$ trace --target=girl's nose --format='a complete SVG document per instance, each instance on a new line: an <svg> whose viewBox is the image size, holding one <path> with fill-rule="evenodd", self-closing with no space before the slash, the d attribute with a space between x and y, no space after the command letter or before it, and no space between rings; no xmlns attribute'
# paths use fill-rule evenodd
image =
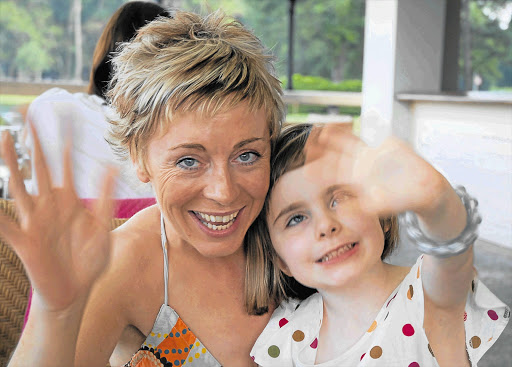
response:
<svg viewBox="0 0 512 367"><path fill-rule="evenodd" d="M328 230L323 231L320 233L320 237L325 237L336 232L337 231L336 226L331 226L333 227L326 229Z"/></svg>
<svg viewBox="0 0 512 367"><path fill-rule="evenodd" d="M318 239L327 238L337 234L341 229L341 224L336 215L336 211L325 210L325 212L319 215L318 220L317 233Z"/></svg>

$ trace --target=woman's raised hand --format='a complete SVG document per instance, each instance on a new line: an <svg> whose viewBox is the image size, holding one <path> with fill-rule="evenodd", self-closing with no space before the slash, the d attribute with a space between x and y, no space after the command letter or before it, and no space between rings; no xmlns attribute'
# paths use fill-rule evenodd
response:
<svg viewBox="0 0 512 367"><path fill-rule="evenodd" d="M402 212L408 210L428 214L437 210L447 194L454 192L449 183L438 171L422 158L405 142L393 137L386 139L380 146L373 148L368 146L358 138L337 125L329 125L313 130L306 146L307 160L314 160L321 156L329 156L335 168L338 172L339 182L348 185L353 188L359 198L362 209L382 215L387 215Z"/></svg>
<svg viewBox="0 0 512 367"><path fill-rule="evenodd" d="M111 169L105 178L99 199L92 212L86 209L81 203L74 189L70 149L68 144L63 161L63 180L62 187L54 187L47 166L35 129L30 125L34 143L32 162L35 168L38 186L38 195L33 196L27 193L21 173L18 168L17 159L11 136L8 132L4 132L1 138L1 154L11 173L9 188L15 201L15 205L20 224L14 222L4 215L0 216L0 234L12 247L22 261L40 302L45 309L50 312L64 311L78 302L84 302L95 280L105 268L109 260L110 244L109 236L112 202L109 198L112 192L114 180L114 173Z"/></svg>

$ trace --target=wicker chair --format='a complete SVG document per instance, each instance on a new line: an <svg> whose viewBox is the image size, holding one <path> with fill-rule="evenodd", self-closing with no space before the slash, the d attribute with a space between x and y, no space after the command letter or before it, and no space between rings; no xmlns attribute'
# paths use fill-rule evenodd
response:
<svg viewBox="0 0 512 367"><path fill-rule="evenodd" d="M24 323L24 318L30 291L30 284L20 260L15 253L3 239L0 233L0 366L5 366L8 362L20 336ZM0 199L0 211L16 220L16 215L13 201ZM114 218L112 221L112 228L115 228L127 220L125 219Z"/></svg>

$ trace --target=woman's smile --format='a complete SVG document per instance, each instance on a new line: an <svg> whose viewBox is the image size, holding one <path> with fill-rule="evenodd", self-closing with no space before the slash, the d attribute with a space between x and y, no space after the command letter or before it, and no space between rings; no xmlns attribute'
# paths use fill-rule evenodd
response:
<svg viewBox="0 0 512 367"><path fill-rule="evenodd" d="M210 213L195 211L190 212L200 229L210 236L221 237L228 236L235 232L238 228L238 224L242 215L244 208L235 211L224 213Z"/></svg>

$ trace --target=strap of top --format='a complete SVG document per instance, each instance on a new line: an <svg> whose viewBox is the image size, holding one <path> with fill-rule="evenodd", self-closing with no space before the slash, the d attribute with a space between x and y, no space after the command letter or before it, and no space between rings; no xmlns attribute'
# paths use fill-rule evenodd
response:
<svg viewBox="0 0 512 367"><path fill-rule="evenodd" d="M164 304L168 306L168 260L166 244L167 243L165 231L164 219L162 213L161 215L161 240L163 252L164 262Z"/></svg>

